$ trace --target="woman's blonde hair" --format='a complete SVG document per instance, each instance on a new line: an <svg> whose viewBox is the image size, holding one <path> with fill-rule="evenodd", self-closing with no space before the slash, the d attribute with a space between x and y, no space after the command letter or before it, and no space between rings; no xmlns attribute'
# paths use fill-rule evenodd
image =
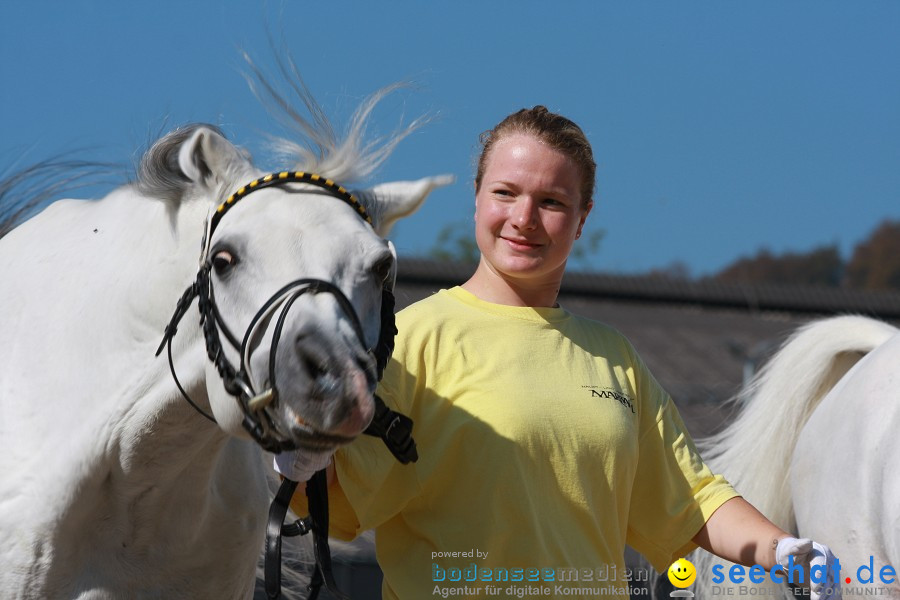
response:
<svg viewBox="0 0 900 600"><path fill-rule="evenodd" d="M535 137L544 143L572 159L579 166L582 175L581 188L582 207L586 207L592 202L595 183L596 167L591 146L581 128L571 120L561 115L551 112L545 106L539 105L529 109L522 109L506 117L493 128L481 134L480 139L482 150L478 161L475 182L476 192L480 189L488 158L493 147L498 141L511 134L527 134Z"/></svg>

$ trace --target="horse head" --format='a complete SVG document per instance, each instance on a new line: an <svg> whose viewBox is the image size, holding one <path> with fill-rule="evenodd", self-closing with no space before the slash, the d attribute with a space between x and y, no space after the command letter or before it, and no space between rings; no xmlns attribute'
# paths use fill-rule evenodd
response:
<svg viewBox="0 0 900 600"><path fill-rule="evenodd" d="M206 368L205 385L213 417L228 433L251 436L271 451L297 448L327 451L352 440L367 427L374 413L373 396L378 377L376 350L393 332L393 321L382 323L382 301L392 286L397 262L392 245L383 237L396 220L415 211L433 188L451 182L447 176L387 184L353 193L318 175L290 171L266 175L253 169L247 157L214 129L199 127L179 145L177 165L196 196L214 201L207 221L198 277L193 285L199 300L209 361Z"/></svg>

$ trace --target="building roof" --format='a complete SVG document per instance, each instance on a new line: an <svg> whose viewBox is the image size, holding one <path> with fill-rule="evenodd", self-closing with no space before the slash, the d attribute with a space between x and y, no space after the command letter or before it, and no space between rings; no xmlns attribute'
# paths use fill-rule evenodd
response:
<svg viewBox="0 0 900 600"><path fill-rule="evenodd" d="M828 315L849 313L862 314L889 320L900 320L900 292L871 292L818 286L724 283L708 279L697 281L659 276L634 276L581 272L570 272L564 277L561 294L612 299L637 302L685 304L752 311L784 311L797 314ZM463 283L474 270L474 265L417 258L402 258L399 281L415 284L438 283Z"/></svg>

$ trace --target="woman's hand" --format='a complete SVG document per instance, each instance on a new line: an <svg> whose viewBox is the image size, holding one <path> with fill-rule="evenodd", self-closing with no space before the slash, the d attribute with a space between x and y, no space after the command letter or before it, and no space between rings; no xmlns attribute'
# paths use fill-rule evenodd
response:
<svg viewBox="0 0 900 600"><path fill-rule="evenodd" d="M809 582L810 592L810 600L841 600L842 596L840 579L835 570L837 560L831 550L826 546L808 539L799 539L792 537L784 537L778 541L775 551L775 560L789 573L790 563L802 565L805 578ZM823 579L820 575L813 577L812 569L817 568L817 573L825 572L825 581L817 582L816 579Z"/></svg>
<svg viewBox="0 0 900 600"><path fill-rule="evenodd" d="M804 584L809 581L811 600L842 600L840 582L836 572L837 560L828 547L808 539L797 539L773 524L753 506L739 496L727 501L712 514L703 527L692 540L706 550L724 559L747 566L757 564L768 570L778 564L787 570L791 561L803 569ZM823 579L819 573L822 567L826 568L825 583L813 582L811 569L818 566L816 579Z"/></svg>
<svg viewBox="0 0 900 600"><path fill-rule="evenodd" d="M327 468L331 462L334 451L318 452L313 452L306 450L296 450L277 454L274 459L274 467L276 471L288 479L302 483L307 481L318 471Z"/></svg>

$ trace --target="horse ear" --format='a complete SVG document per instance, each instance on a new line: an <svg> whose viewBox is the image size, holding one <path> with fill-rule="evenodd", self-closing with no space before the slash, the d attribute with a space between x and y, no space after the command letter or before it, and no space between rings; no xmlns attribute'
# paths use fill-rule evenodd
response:
<svg viewBox="0 0 900 600"><path fill-rule="evenodd" d="M375 230L382 238L386 236L396 221L413 213L420 207L430 192L437 188L449 185L455 181L455 177L451 175L440 175L442 176L429 177L414 181L404 181L379 184L361 194L367 203L374 203L378 206L372 211L375 216Z"/></svg>
<svg viewBox="0 0 900 600"><path fill-rule="evenodd" d="M186 140L181 145L178 155L178 165L184 175L193 182L203 184L210 176L215 177L220 174L227 173L234 164L247 161L239 150L219 133L207 127L200 127Z"/></svg>

